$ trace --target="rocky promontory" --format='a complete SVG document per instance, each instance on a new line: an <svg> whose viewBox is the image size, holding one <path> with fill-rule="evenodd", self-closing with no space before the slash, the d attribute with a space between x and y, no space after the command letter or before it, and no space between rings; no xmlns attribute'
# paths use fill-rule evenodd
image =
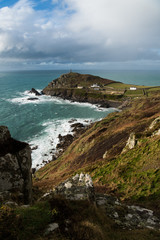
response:
<svg viewBox="0 0 160 240"><path fill-rule="evenodd" d="M70 72L71 73L64 74L62 75L58 78L49 83L48 86L43 89L42 93L46 95L54 96L69 100L81 102L88 102L92 104L98 104L102 107L118 107L122 104L121 97L122 99L122 94L118 94L114 95L106 93L106 86L107 86L112 83L116 83L116 82L112 80L106 79L100 77L87 74L82 74Z"/></svg>
<svg viewBox="0 0 160 240"><path fill-rule="evenodd" d="M18 141L12 138L8 129L6 126L0 126L0 202L10 201L14 201L18 203L27 204L31 203L32 199L32 186L31 165L31 150L28 144L23 142Z"/></svg>

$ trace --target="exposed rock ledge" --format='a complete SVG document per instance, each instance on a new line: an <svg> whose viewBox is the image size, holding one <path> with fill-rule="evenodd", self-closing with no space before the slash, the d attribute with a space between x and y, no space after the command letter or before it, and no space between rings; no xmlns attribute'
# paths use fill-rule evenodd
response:
<svg viewBox="0 0 160 240"><path fill-rule="evenodd" d="M115 197L110 195L102 194L95 194L93 183L90 175L83 173L77 174L60 184L53 190L45 194L40 200L52 200L56 195L58 196L60 195L69 200L87 200L92 203L96 204L97 207L102 209L108 217L112 218L112 219L116 224L124 229L131 229L144 228L160 230L160 219L156 216L155 216L153 211L149 209L143 208L138 206L130 205L130 206L122 203Z"/></svg>
<svg viewBox="0 0 160 240"><path fill-rule="evenodd" d="M28 144L23 142L18 141L12 138L11 137L10 133L7 127L3 126L0 126L0 202L8 201L12 200L18 203L27 204L31 203L32 199L32 186L31 165L31 150Z"/></svg>

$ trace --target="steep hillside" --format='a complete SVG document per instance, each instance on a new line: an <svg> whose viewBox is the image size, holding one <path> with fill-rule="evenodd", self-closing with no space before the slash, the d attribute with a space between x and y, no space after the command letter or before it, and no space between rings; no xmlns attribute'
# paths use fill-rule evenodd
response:
<svg viewBox="0 0 160 240"><path fill-rule="evenodd" d="M131 107L118 113L112 113L102 120L93 124L86 132L70 145L61 157L45 166L37 172L34 184L43 189L49 189L53 187L76 172L84 171L90 174L93 178L97 191L111 192L121 197L121 199L139 199L143 197L156 196L160 195L160 186L158 183L160 179L160 135L152 135L160 126L159 121L151 130L149 127L152 122L158 117L160 116L160 97L158 96L147 98L138 98L133 101ZM133 131L135 134L135 139L136 139L134 148L123 151L130 135Z"/></svg>

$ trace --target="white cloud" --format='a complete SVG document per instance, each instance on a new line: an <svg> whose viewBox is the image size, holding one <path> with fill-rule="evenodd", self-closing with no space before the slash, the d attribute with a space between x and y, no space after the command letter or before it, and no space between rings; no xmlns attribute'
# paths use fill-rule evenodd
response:
<svg viewBox="0 0 160 240"><path fill-rule="evenodd" d="M56 4L60 1L58 0L52 0L53 5L54 4Z"/></svg>
<svg viewBox="0 0 160 240"><path fill-rule="evenodd" d="M82 1L74 0L66 0L70 7L72 6L76 12L73 16L69 24L70 29L79 35L80 32L86 34L86 36L92 35L96 36L96 40L102 39L106 41L109 39L115 43L119 46L125 44L125 45L148 44L152 41L155 36L160 34L158 29L158 25L160 21L160 3L154 0L90 0L80 0ZM95 34L99 35L98 39ZM158 44L158 39L156 39L156 40Z"/></svg>
<svg viewBox="0 0 160 240"><path fill-rule="evenodd" d="M42 63L53 62L65 63L68 62L80 63L84 62L88 63L117 61L152 60L160 60L160 30L159 26L160 20L160 2L156 0L66 0L52 0L52 4L57 4L55 8L48 10L37 10L34 8L35 4L34 0L21 0L11 7L0 8L0 58L13 59L17 58L26 60L39 59ZM48 2L43 0L43 2Z"/></svg>

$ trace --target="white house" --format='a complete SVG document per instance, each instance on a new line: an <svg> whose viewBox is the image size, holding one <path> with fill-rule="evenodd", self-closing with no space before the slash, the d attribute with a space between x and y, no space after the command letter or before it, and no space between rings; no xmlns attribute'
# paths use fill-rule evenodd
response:
<svg viewBox="0 0 160 240"><path fill-rule="evenodd" d="M130 87L130 90L137 90L137 88L135 87Z"/></svg>
<svg viewBox="0 0 160 240"><path fill-rule="evenodd" d="M99 88L100 86L99 87L97 83L95 84L94 84L90 87L93 88Z"/></svg>

